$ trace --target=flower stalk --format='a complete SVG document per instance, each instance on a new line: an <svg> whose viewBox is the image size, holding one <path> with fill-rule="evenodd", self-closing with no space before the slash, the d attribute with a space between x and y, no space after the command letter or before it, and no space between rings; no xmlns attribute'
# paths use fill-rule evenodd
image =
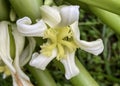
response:
<svg viewBox="0 0 120 86"><path fill-rule="evenodd" d="M110 29L113 29L116 33L120 34L120 28L119 30L120 26L120 16L116 14L110 12L99 8L93 7L89 6L91 7L89 7L91 11L105 23L109 26L112 28Z"/></svg>
<svg viewBox="0 0 120 86"><path fill-rule="evenodd" d="M104 9L105 10L112 12L116 14L120 15L120 9L119 11L120 7L120 1L116 0L104 1L106 0L65 0L67 1L71 3L72 2L73 3L80 4L78 3L83 3L89 5L93 7L93 6Z"/></svg>
<svg viewBox="0 0 120 86"><path fill-rule="evenodd" d="M28 65L27 64L27 69L31 72L32 76L36 79L37 83L37 86L56 86L56 84L49 72L47 70L43 71L32 67Z"/></svg>
<svg viewBox="0 0 120 86"><path fill-rule="evenodd" d="M79 70L80 70L80 73L76 76L70 79L70 81L72 85L73 86L100 86L98 84L94 79L93 77L92 79L92 76L90 74L81 63L77 58L75 59L76 65L77 65ZM53 60L53 64L57 65L55 66L57 67L63 72L65 72L63 65L59 62L55 60Z"/></svg>
<svg viewBox="0 0 120 86"><path fill-rule="evenodd" d="M99 86L95 80L93 79L89 73L84 67L78 59L76 59L76 63L80 71L80 73L76 76L71 79L70 78L71 83L75 86Z"/></svg>

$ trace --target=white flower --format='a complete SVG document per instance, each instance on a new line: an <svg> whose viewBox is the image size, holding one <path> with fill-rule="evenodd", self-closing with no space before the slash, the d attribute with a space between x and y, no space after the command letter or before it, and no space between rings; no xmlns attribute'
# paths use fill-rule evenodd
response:
<svg viewBox="0 0 120 86"><path fill-rule="evenodd" d="M13 64L15 69L16 69L16 73L14 74L12 74L13 80L13 85L16 86L33 86L31 82L30 81L29 77L21 70L20 63L23 67L25 63L26 65L26 61L22 61L24 62L22 64L21 60L25 60L30 58L24 58L28 56L29 57L28 51L30 53L31 52L32 54L32 50L34 49L35 45L35 43L30 43L33 44L32 46L28 48L30 50L25 50L27 49L23 50L24 46L25 38L24 36L20 36L22 35L17 31L16 26L14 26L12 27L13 31L13 33L12 31L15 42L16 50L14 62ZM25 56L20 56L22 54ZM23 53L21 52L24 51ZM32 49L30 48L34 48Z"/></svg>
<svg viewBox="0 0 120 86"><path fill-rule="evenodd" d="M16 26L11 27L14 28L13 31L13 38L14 36L16 50L15 55L15 60L12 59L10 53L10 40L11 42L10 38L9 34L10 36L8 29L11 29L9 28L8 28L8 24L10 23L3 21L4 22L0 22L0 61L2 60L3 63L4 61L5 66L0 67L1 68L0 71L5 72L3 73L7 75L3 75L6 76L10 74L12 75L13 81L13 86L33 86L30 81L29 79L30 78L25 75L27 74L24 74L20 67L19 62L19 60L20 62L19 57L24 47L25 37L21 36L17 31Z"/></svg>
<svg viewBox="0 0 120 86"><path fill-rule="evenodd" d="M40 8L42 19L35 24L33 25L29 25L32 23L26 23L32 21L27 17L22 18L17 21L17 25L18 31L22 33L25 36L35 36L42 37L45 39L47 39L47 42L42 45L41 48L40 54L38 53L34 53L30 62L30 65L40 69L44 70L51 60L53 60L55 57L64 65L65 69L65 75L67 79L69 79L73 77L79 73L79 70L76 65L74 60L76 48L80 48L86 51L95 55L96 55L100 54L103 50L103 44L101 39L95 40L97 41L88 42L81 40L80 39L80 34L78 26L79 12L79 6L63 6L59 7L53 6L55 7L45 6L41 6Z"/></svg>
<svg viewBox="0 0 120 86"><path fill-rule="evenodd" d="M10 40L9 36L8 27L9 22L3 21L1 22L0 23L0 58L7 66L14 74L16 72L12 64L12 60L10 56Z"/></svg>

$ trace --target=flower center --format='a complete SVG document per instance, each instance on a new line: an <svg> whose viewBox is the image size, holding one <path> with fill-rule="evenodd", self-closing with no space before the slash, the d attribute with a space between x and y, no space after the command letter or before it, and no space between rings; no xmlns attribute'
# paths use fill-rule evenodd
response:
<svg viewBox="0 0 120 86"><path fill-rule="evenodd" d="M61 60L59 59L66 57L65 55L66 51L72 52L76 50L77 46L74 41L73 38L73 34L70 28L69 27L66 27L62 28L51 28L47 29L45 33L44 34L44 38L47 39L47 43L46 43L41 46L41 53L48 56L51 56L52 52L52 50L56 48L58 53L57 54L57 60Z"/></svg>

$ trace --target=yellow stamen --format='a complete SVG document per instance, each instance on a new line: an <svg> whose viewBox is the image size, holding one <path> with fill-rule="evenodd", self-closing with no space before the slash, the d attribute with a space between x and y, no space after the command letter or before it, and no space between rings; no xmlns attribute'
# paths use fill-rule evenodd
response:
<svg viewBox="0 0 120 86"><path fill-rule="evenodd" d="M41 46L41 53L45 55L50 56L51 54L53 49L57 48L57 60L61 60L60 59L65 57L65 50L70 51L68 52L72 52L76 50L77 46L74 41L73 38L73 34L70 28L68 27L64 27L62 28L56 28L52 29L54 28L47 29L45 33L44 34L44 38L48 39L47 40L47 43Z"/></svg>

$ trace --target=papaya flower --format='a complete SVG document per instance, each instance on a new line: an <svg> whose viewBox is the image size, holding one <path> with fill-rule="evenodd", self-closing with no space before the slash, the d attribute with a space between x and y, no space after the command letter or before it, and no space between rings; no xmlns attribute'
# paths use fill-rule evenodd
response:
<svg viewBox="0 0 120 86"><path fill-rule="evenodd" d="M104 47L101 39L95 40L97 41L87 42L83 40L80 40L80 34L78 26L79 12L79 6L61 6L59 7L55 6L51 7L45 5L40 7L41 15L41 20L38 20L37 23L33 24L32 23L31 19L27 17L24 17L18 20L17 21L17 28L20 33L25 36L29 37L33 36L34 37L42 37L42 38L47 40L46 43L42 43L44 44L40 46L41 48L40 52L38 54L37 52L33 53L32 58L30 62L30 65L40 69L43 70L45 70L46 66L55 58L63 64L65 68L65 75L66 79L70 79L78 74L79 74L79 70L75 63L75 52L77 48L81 48L81 49L93 54L96 55L100 54L103 50Z"/></svg>
<svg viewBox="0 0 120 86"><path fill-rule="evenodd" d="M4 65L0 65L0 72L3 72L3 78L7 77L7 76L11 75L13 80L13 86L33 86L29 79L29 78L22 70L20 66L20 55L22 52L24 48L25 41L25 37L21 35L19 35L21 34L17 31L16 26L12 26L12 34L10 34L11 29L10 31L9 29L11 28L7 27L11 25L9 22L3 21L1 22L0 23L0 60L1 64L2 64ZM12 47L10 47L11 39L10 35L12 35L15 43L15 49L16 47L15 51L16 49L15 53L15 57L14 60L12 56L11 58L10 48ZM27 52L26 54L28 54Z"/></svg>

